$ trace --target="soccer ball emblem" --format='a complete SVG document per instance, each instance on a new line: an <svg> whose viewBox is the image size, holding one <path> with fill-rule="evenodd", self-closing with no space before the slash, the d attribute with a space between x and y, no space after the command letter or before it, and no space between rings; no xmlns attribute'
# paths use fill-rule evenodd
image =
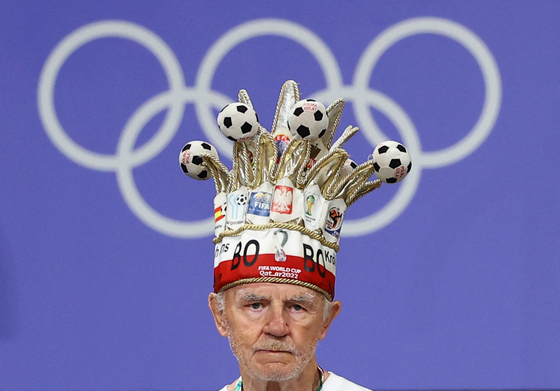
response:
<svg viewBox="0 0 560 391"><path fill-rule="evenodd" d="M212 175L203 162L202 157L199 155L206 154L211 155L218 159L219 159L216 148L210 144L202 141L191 141L184 146L181 151L179 157L180 166L184 173L190 177L199 180L204 180L209 179Z"/></svg>
<svg viewBox="0 0 560 391"><path fill-rule="evenodd" d="M243 193L238 195L235 201L237 205L242 206L246 204L248 200L247 194L243 194Z"/></svg>
<svg viewBox="0 0 560 391"><path fill-rule="evenodd" d="M325 133L329 123L329 120L324 105L321 103L311 99L298 101L293 107L292 112L288 119L288 127L294 136L311 141L314 141L322 137Z"/></svg>
<svg viewBox="0 0 560 391"><path fill-rule="evenodd" d="M386 141L377 145L373 153L374 168L376 176L382 181L386 183L396 183L403 179L410 171L412 167L412 164L410 156L405 147L401 144L395 141Z"/></svg>
<svg viewBox="0 0 560 391"><path fill-rule="evenodd" d="M254 109L243 103L232 103L225 106L219 113L217 118L217 122L222 133L229 139L235 141L243 142L251 138L256 135L259 128L259 124L258 117Z"/></svg>

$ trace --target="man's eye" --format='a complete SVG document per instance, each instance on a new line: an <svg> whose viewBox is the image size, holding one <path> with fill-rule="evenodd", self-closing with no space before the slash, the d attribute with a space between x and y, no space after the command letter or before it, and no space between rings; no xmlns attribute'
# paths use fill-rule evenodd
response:
<svg viewBox="0 0 560 391"><path fill-rule="evenodd" d="M294 304L292 308L296 311L303 311L304 309L301 305L297 304Z"/></svg>
<svg viewBox="0 0 560 391"><path fill-rule="evenodd" d="M262 308L262 304L260 303L252 303L251 306L251 308L256 310Z"/></svg>

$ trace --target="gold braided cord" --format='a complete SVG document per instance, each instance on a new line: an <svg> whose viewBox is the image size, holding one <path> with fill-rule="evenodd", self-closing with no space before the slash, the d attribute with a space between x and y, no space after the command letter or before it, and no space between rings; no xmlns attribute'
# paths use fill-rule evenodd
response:
<svg viewBox="0 0 560 391"><path fill-rule="evenodd" d="M349 125L344 131L343 133L337 140L329 149L332 150L341 149L346 142L356 134L359 130L359 128L351 125Z"/></svg>
<svg viewBox="0 0 560 391"><path fill-rule="evenodd" d="M274 176L274 170L278 167L277 163L278 151L278 147L272 135L268 132L264 132L261 136L259 146L260 153L262 157L262 161L267 162L267 165L263 164L264 170L261 182L271 182L271 180Z"/></svg>
<svg viewBox="0 0 560 391"><path fill-rule="evenodd" d="M220 288L219 292L221 292L231 288L237 286L244 284L253 283L284 283L296 285L308 288L316 291L322 294L326 297L328 301L332 301L333 297L326 291L318 286L311 283L298 280L292 279L273 277L253 277L251 278L247 278L235 281L231 283L227 284Z"/></svg>
<svg viewBox="0 0 560 391"><path fill-rule="evenodd" d="M377 179L376 180L363 183L360 187L346 197L345 201L348 207L349 207L356 201L370 192L380 187L382 184L381 180Z"/></svg>
<svg viewBox="0 0 560 391"><path fill-rule="evenodd" d="M293 107L300 99L300 94L298 86L296 82L292 80L287 80L284 84L281 90L277 106L271 131L273 134L279 127L287 128L287 121Z"/></svg>
<svg viewBox="0 0 560 391"><path fill-rule="evenodd" d="M238 94L238 101L247 105L252 108L254 108L251 100L246 90L245 89L241 89Z"/></svg>
<svg viewBox="0 0 560 391"><path fill-rule="evenodd" d="M310 184L310 182L314 180L320 184L322 196L329 200L334 198L328 190L331 185L337 182L344 163L348 157L348 153L341 149L331 150L314 165L309 172L306 186Z"/></svg>
<svg viewBox="0 0 560 391"><path fill-rule="evenodd" d="M326 110L327 114L329 118L329 123L326 134L324 137L324 143L327 149L331 148L335 132L336 132L345 104L345 101L342 99L338 99L330 105Z"/></svg>
<svg viewBox="0 0 560 391"><path fill-rule="evenodd" d="M374 171L373 161L368 161L363 163L354 169L352 173L343 178L336 183L336 187L331 191L333 191L332 195L334 199L339 197L343 198L347 196L348 194L352 194L353 190L360 186L364 183L370 178Z"/></svg>
<svg viewBox="0 0 560 391"><path fill-rule="evenodd" d="M220 243L224 237L232 237L240 235L244 230L262 231L274 228L283 229L300 232L318 241L323 245L332 249L337 253L339 250L339 246L335 243L327 241L322 235L315 231L312 231L302 226L291 223L269 223L261 225L246 224L235 230L225 230L212 240L214 244Z"/></svg>
<svg viewBox="0 0 560 391"><path fill-rule="evenodd" d="M303 152L304 156L302 162L299 166L296 177L294 182L297 188L303 191L304 186L307 181L307 177L306 172L307 169L306 164L309 160L311 155L311 144L309 143L304 144L305 147Z"/></svg>
<svg viewBox="0 0 560 391"><path fill-rule="evenodd" d="M256 138L254 142L255 146L255 152L252 163L253 167L253 180L249 187L253 189L256 188L265 182L270 182L270 178L276 165L277 156L278 156L277 146L271 134L264 128L260 125Z"/></svg>
<svg viewBox="0 0 560 391"><path fill-rule="evenodd" d="M242 143L234 142L234 159L239 159L237 167L239 170L238 174L239 182L240 186L250 186L252 179L253 174L252 169L250 162L249 152L247 143ZM238 146L237 151L235 146Z"/></svg>
<svg viewBox="0 0 560 391"><path fill-rule="evenodd" d="M207 154L202 154L201 157L203 159L204 163L210 171L214 180L215 188L217 193L227 190L229 186L230 180L229 170L227 168L219 159L214 156Z"/></svg>
<svg viewBox="0 0 560 391"><path fill-rule="evenodd" d="M297 175L298 170L305 168L307 161L305 158L308 154L309 143L307 140L297 139L294 138L290 140L286 150L282 156L281 161L275 176L273 179L276 183L281 178L286 177L290 178L295 183L295 175Z"/></svg>

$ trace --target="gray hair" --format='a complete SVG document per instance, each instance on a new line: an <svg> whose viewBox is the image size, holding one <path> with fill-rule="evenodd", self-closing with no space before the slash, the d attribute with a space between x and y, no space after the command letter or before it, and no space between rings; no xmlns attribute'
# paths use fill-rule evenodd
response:
<svg viewBox="0 0 560 391"><path fill-rule="evenodd" d="M218 310L221 314L225 312L226 304L225 291L221 291L214 295L216 301ZM323 321L324 321L331 315L332 307L332 302L329 301L324 295L319 295L323 298L324 302L323 313Z"/></svg>

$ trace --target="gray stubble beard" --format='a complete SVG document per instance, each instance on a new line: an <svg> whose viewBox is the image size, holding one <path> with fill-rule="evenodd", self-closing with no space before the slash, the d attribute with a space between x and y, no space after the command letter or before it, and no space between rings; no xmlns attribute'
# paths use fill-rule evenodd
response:
<svg viewBox="0 0 560 391"><path fill-rule="evenodd" d="M231 349L239 364L241 369L255 377L263 381L284 381L293 379L299 377L314 356L318 342L316 337L309 346L311 352L306 356L296 348L290 344L279 341L273 341L262 343L253 348L253 355L258 349L271 350L282 350L290 352L297 359L293 369L290 373L274 373L267 375L253 369L249 364L250 357L245 357L245 353L239 342L235 338L227 322L226 327L228 334L228 339Z"/></svg>

